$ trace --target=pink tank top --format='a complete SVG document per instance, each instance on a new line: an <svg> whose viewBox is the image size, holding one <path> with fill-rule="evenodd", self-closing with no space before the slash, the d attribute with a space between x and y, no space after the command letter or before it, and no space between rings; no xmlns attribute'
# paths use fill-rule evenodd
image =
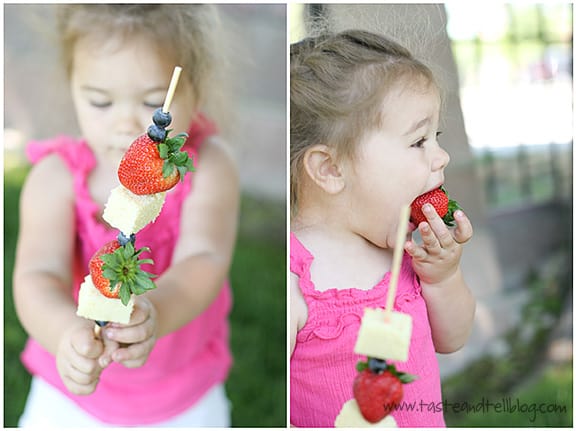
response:
<svg viewBox="0 0 576 431"><path fill-rule="evenodd" d="M390 273L386 274L380 282L370 290L350 289L331 289L324 291L316 291L310 276L310 267L314 258L295 235L291 233L290 254L290 271L299 277L299 286L308 307L308 318L306 324L297 334L295 347L290 362L290 423L298 427L333 427L335 419L345 402L354 397L352 387L356 373L356 362L364 358L352 352L365 308L381 308L385 306ZM404 386L403 404L392 414L400 427L444 427L439 370L432 340L425 302L421 295L421 288L411 266L411 258L405 253L400 274L394 309L409 314L413 317L413 329L408 362L397 364L398 369L418 376L417 380Z"/></svg>
<svg viewBox="0 0 576 431"><path fill-rule="evenodd" d="M146 425L166 420L190 408L213 386L225 380L232 362L228 340L228 316L231 306L231 292L227 281L214 302L199 316L182 328L158 340L145 365L139 368L129 369L115 362L103 371L96 391L88 396L74 396L67 391L57 372L54 357L46 351L33 339L29 339L22 355L23 363L32 374L39 376L60 390L86 411L102 421L119 425ZM95 157L85 141L62 136L51 140L29 143L26 154L34 164L52 152L61 157L73 176L75 196L76 248L74 267L74 281L71 293L77 301L80 284L88 271L88 262L93 253L106 242L115 238L119 232L97 221L97 217L104 210L91 198L87 185L87 177L95 165ZM181 207L192 186L193 174L188 174L184 181L168 192L161 213L154 223L148 225L137 234L136 247L149 246L155 264L144 269L160 275L170 266L173 252L179 235ZM207 137L215 133L215 126L203 117L199 117L191 126L185 148L193 158L195 164L201 167L202 159L198 160L198 148Z"/></svg>

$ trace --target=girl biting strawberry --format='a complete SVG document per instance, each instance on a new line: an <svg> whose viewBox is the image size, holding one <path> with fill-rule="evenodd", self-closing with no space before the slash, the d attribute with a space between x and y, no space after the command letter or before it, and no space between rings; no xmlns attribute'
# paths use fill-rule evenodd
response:
<svg viewBox="0 0 576 431"><path fill-rule="evenodd" d="M396 407L401 399L407 406L442 402L439 369L435 354L454 352L463 346L471 329L476 304L464 280L460 265L463 246L472 236L472 225L462 210L452 207L456 228L450 231L432 203L445 215L450 204L437 191L444 183L444 171L451 158L439 143L440 91L430 70L403 47L381 35L359 30L347 31L307 38L291 46L290 67L291 107L290 111L291 221L290 262L291 424L298 427L332 427L343 405L354 398L355 365L360 358L353 350L365 308L385 308L394 248L401 247L404 252L393 310L412 316L413 325L407 361L397 367L419 377L400 391L396 376L386 370L380 375L364 373L355 385L361 408L370 421L377 421L390 412L399 427L440 427L445 425L441 411L382 408L384 403ZM396 243L400 209L414 202L408 240L404 243ZM413 242L410 237L417 228L423 243Z"/></svg>

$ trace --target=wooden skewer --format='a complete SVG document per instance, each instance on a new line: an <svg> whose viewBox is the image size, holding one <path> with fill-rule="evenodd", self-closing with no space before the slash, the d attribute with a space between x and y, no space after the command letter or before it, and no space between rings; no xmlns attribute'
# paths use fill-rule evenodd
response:
<svg viewBox="0 0 576 431"><path fill-rule="evenodd" d="M169 112L169 110L175 91L179 78L182 68L177 65L174 69L172 77L169 86L165 100L162 110L165 113Z"/></svg>
<svg viewBox="0 0 576 431"><path fill-rule="evenodd" d="M102 327L100 324L96 323L95 322L94 331L94 335L96 339L102 339Z"/></svg>
<svg viewBox="0 0 576 431"><path fill-rule="evenodd" d="M387 297L386 308L386 315L388 316L393 310L397 287L401 263L404 249L403 244L404 246L408 226L410 209L409 205L404 205L401 209L400 214L399 223L393 257L390 280Z"/></svg>
<svg viewBox="0 0 576 431"><path fill-rule="evenodd" d="M178 82L182 69L180 66L176 66L174 69L162 109L163 112L165 113L169 112L170 105L171 105ZM99 321L95 321L94 334L97 339L102 339L102 327L106 325L109 322Z"/></svg>

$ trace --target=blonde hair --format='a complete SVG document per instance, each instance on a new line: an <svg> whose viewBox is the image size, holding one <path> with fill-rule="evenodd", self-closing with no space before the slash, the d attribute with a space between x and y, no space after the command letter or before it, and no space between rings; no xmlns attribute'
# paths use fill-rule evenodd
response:
<svg viewBox="0 0 576 431"><path fill-rule="evenodd" d="M291 45L290 60L290 185L291 213L296 214L300 190L298 180L301 174L304 154L312 145L323 144L334 148L338 157L354 157L356 144L365 133L379 126L382 120L382 100L390 89L400 83L408 85L414 82L437 85L429 68L413 57L409 51L395 42L380 35L362 30L349 30L335 34L324 34L314 37L310 37Z"/></svg>
<svg viewBox="0 0 576 431"><path fill-rule="evenodd" d="M220 118L225 117L225 83L224 70L228 67L222 47L226 44L220 39L222 33L219 16L214 5L199 4L63 4L57 6L57 19L62 59L68 76L72 71L74 48L77 42L87 36L105 39L118 36L123 40L135 35L143 35L157 44L153 47L163 51L182 67L182 77L190 84L197 103L209 115Z"/></svg>

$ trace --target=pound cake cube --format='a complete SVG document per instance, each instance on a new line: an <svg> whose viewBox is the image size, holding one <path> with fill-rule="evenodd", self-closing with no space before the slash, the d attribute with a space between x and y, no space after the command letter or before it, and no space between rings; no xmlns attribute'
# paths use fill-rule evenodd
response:
<svg viewBox="0 0 576 431"><path fill-rule="evenodd" d="M355 399L351 399L344 404L339 414L336 418L334 426L337 427L349 427L353 428L366 427L397 427L397 424L393 416L388 415L378 422L372 423L365 419L362 414Z"/></svg>
<svg viewBox="0 0 576 431"><path fill-rule="evenodd" d="M103 219L113 227L121 231L126 237L136 233L148 224L154 221L159 215L165 200L165 192L147 195L136 195L121 185L119 185L111 191L103 213Z"/></svg>
<svg viewBox="0 0 576 431"><path fill-rule="evenodd" d="M357 340L355 345L354 352L358 354L380 359L393 360L404 362L408 359L408 355L411 338L412 328L412 319L410 315L403 313L393 311L389 313L383 309L365 309Z"/></svg>
<svg viewBox="0 0 576 431"><path fill-rule="evenodd" d="M131 314L133 310L134 304L133 295L127 305L123 305L120 299L113 298L109 298L101 294L99 290L94 285L89 273L81 284L78 301L77 315L88 319L109 322L125 324L129 323Z"/></svg>

